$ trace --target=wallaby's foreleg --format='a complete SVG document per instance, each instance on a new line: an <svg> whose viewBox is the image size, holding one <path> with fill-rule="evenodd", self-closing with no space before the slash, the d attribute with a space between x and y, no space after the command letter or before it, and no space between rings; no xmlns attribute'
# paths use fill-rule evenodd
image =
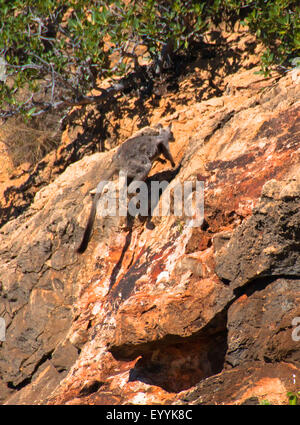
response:
<svg viewBox="0 0 300 425"><path fill-rule="evenodd" d="M166 160L170 161L172 167L175 167L175 163L169 148L169 146L167 146L163 143L161 143L160 146L162 155L166 158Z"/></svg>
<svg viewBox="0 0 300 425"><path fill-rule="evenodd" d="M164 164L166 163L166 160L159 157L156 159L156 161L161 163Z"/></svg>

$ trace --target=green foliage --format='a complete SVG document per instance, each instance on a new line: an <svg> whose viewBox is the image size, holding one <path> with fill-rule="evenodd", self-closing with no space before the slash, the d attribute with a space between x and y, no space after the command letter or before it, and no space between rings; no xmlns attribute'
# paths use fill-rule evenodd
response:
<svg viewBox="0 0 300 425"><path fill-rule="evenodd" d="M26 112L32 111L33 105L40 109L41 105L33 97L17 99L16 93L22 88L27 88L26 92L35 93L40 87L43 80L43 89L48 95L48 107L55 107L60 99L67 99L71 102L77 102L89 89L97 87L97 77L105 77L113 74L122 75L129 71L130 66L124 58L138 58L137 48L143 46L148 53L151 59L159 60L159 56L166 45L171 52L175 49L187 48L191 37L205 29L207 24L201 20L204 3L178 0L157 3L151 0L145 1L91 1L73 0L69 1L39 0L32 1L10 0L0 0L0 24L2 28L0 39L0 56L4 57L6 62L6 84L0 84L0 102L5 101L8 106L7 111ZM111 57L117 54L119 61L112 66ZM34 83L39 82L38 86Z"/></svg>
<svg viewBox="0 0 300 425"><path fill-rule="evenodd" d="M265 400L261 400L259 404L262 405L271 405L271 404L268 400L264 399Z"/></svg>
<svg viewBox="0 0 300 425"><path fill-rule="evenodd" d="M291 405L298 405L299 403L299 401L300 391L296 391L298 392L289 392L287 393L288 399L288 404Z"/></svg>
<svg viewBox="0 0 300 425"><path fill-rule="evenodd" d="M133 0L129 2L124 0L84 0L0 0L0 59L5 60L4 65L0 60L0 116L5 117L21 112L30 118L52 108L77 104L84 100L87 92L96 88L99 79L113 75L123 76L132 70L132 58L136 72L140 70L139 58L142 52L146 53L154 68L156 74L160 74L171 63L175 53L188 50L190 43L202 38L204 33L212 23L217 24L223 21L232 23L241 18L267 47L262 62L262 69L265 74L269 71L271 64L282 64L296 56L300 48L299 27L299 15L300 9L297 2L288 0L259 0L255 1L219 0L165 0L158 2L151 0Z"/></svg>
<svg viewBox="0 0 300 425"><path fill-rule="evenodd" d="M281 0L269 1L259 0L255 2L255 7L249 14L244 21L249 27L251 31L256 33L257 38L262 41L267 48L262 58L262 72L266 75L269 73L270 67L273 63L280 65L285 63L299 52L300 48L300 7L298 2L289 0Z"/></svg>

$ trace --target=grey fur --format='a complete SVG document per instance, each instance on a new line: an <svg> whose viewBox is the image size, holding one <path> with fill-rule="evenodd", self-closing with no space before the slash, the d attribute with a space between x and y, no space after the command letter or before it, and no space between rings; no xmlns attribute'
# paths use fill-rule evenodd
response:
<svg viewBox="0 0 300 425"><path fill-rule="evenodd" d="M133 137L126 140L118 149L114 156L112 157L111 166L104 175L101 182L98 184L92 204L91 210L82 241L77 250L78 253L82 253L86 250L92 230L96 214L97 204L100 198L104 186L103 182L109 180L115 174L121 171L127 174L127 178L136 181L144 181L147 177L155 160L165 163L165 161L159 157L162 156L171 163L172 167L176 167L169 147L169 143L175 140L171 128L171 123L166 129L159 125L153 128L147 127L136 133Z"/></svg>

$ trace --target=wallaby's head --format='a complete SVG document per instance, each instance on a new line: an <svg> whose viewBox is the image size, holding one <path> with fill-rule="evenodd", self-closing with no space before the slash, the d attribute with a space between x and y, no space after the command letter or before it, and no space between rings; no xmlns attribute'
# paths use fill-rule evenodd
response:
<svg viewBox="0 0 300 425"><path fill-rule="evenodd" d="M169 142L174 142L175 140L172 130L172 123L170 123L168 127L164 127L160 124L157 125L156 128L159 129L159 134L161 138Z"/></svg>

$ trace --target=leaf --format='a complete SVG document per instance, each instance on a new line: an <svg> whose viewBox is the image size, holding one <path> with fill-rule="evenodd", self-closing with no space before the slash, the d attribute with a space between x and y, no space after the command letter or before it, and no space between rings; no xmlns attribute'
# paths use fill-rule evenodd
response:
<svg viewBox="0 0 300 425"><path fill-rule="evenodd" d="M29 111L26 111L27 116L30 116L28 117L32 116L32 114L36 111L36 107L32 107Z"/></svg>
<svg viewBox="0 0 300 425"><path fill-rule="evenodd" d="M291 405L297 405L298 403L298 398L297 394L296 394L292 392L288 392L287 394L289 401L288 400L290 406Z"/></svg>

